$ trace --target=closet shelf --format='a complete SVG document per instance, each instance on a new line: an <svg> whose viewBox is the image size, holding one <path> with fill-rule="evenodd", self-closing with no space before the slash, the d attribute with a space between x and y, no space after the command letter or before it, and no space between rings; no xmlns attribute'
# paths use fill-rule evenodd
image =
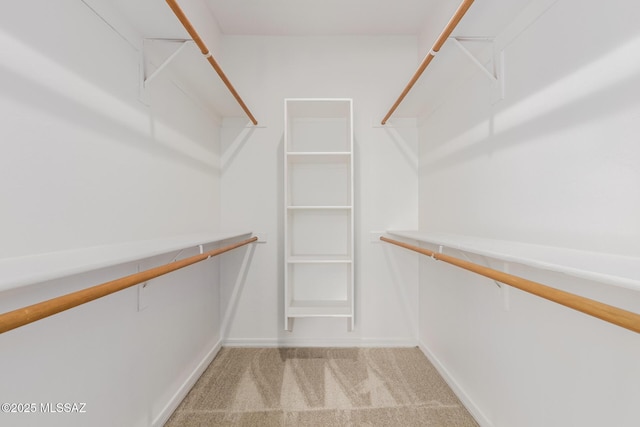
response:
<svg viewBox="0 0 640 427"><path fill-rule="evenodd" d="M288 316L293 317L352 317L352 311L350 301L334 300L307 300L301 301L293 300L288 308Z"/></svg>
<svg viewBox="0 0 640 427"><path fill-rule="evenodd" d="M422 74L442 47L453 31L459 23L475 0L462 0L458 8L433 45L431 49L424 58L420 65L397 99L382 120L381 125L385 125L406 96L416 83Z"/></svg>
<svg viewBox="0 0 640 427"><path fill-rule="evenodd" d="M480 255L507 262L511 262L550 271L557 272L580 278L629 289L640 291L640 258L563 248L509 241L489 239L479 237L442 233L418 231L401 231L393 230L386 232L390 235L436 245Z"/></svg>
<svg viewBox="0 0 640 427"><path fill-rule="evenodd" d="M350 158L351 154L350 152L288 152L287 157L290 162L301 163L315 163L319 162L323 163L327 163L339 161L343 161L348 162Z"/></svg>
<svg viewBox="0 0 640 427"><path fill-rule="evenodd" d="M252 232L230 232L228 233L203 233L175 236L171 237L76 249L19 257L0 259L0 292L11 289L82 273L98 269L112 266L201 245L218 243L230 239L250 236Z"/></svg>
<svg viewBox="0 0 640 427"><path fill-rule="evenodd" d="M320 263L318 264L327 263L351 263L353 262L350 256L346 255L341 256L333 255L315 255L311 256L292 256L288 257L287 262L290 263Z"/></svg>
<svg viewBox="0 0 640 427"><path fill-rule="evenodd" d="M254 125L258 125L257 121L224 72L209 50L205 43L193 26L176 0L165 0L173 12L189 34L201 52L204 58L209 62L231 94Z"/></svg>
<svg viewBox="0 0 640 427"><path fill-rule="evenodd" d="M288 206L287 209L292 210L349 210L353 208L350 206L325 206L319 205L317 206Z"/></svg>

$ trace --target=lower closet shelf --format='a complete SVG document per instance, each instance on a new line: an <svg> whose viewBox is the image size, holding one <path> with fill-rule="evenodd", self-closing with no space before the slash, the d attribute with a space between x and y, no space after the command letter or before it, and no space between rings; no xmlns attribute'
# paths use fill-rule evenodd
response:
<svg viewBox="0 0 640 427"><path fill-rule="evenodd" d="M287 317L348 317L352 316L352 311L350 301L335 300L337 301L323 300L318 300L312 301L304 300L302 301L292 301L287 310Z"/></svg>

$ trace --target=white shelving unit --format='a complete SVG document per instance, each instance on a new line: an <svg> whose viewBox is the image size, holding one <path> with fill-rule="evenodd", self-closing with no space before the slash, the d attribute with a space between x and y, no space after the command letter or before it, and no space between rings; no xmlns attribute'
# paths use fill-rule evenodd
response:
<svg viewBox="0 0 640 427"><path fill-rule="evenodd" d="M285 237L285 330L292 330L294 317L342 317L348 320L348 330L354 330L354 259L353 158L352 99L285 99L285 147L284 151Z"/></svg>

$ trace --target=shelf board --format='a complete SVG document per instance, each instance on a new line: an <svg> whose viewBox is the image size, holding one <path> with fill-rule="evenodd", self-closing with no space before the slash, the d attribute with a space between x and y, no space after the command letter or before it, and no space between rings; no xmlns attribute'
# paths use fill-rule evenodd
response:
<svg viewBox="0 0 640 427"><path fill-rule="evenodd" d="M351 302L344 300L338 300L334 301L328 300L316 300L306 301L292 301L290 305L287 308L287 317L351 317L352 315Z"/></svg>
<svg viewBox="0 0 640 427"><path fill-rule="evenodd" d="M300 156L302 157L307 156L311 157L316 156L329 156L327 157L340 156L349 157L352 153L349 151L290 151L286 153L289 156Z"/></svg>
<svg viewBox="0 0 640 427"><path fill-rule="evenodd" d="M347 255L316 255L312 256L291 256L287 258L287 263L291 264L302 263L352 263L353 261L351 257Z"/></svg>
<svg viewBox="0 0 640 427"><path fill-rule="evenodd" d="M158 255L200 245L216 243L231 239L250 236L251 232L232 232L228 233L201 233L108 245L75 249L13 258L0 259L0 291L43 282L129 262L148 258Z"/></svg>
<svg viewBox="0 0 640 427"><path fill-rule="evenodd" d="M348 210L352 209L352 206L288 206L287 209L290 210Z"/></svg>
<svg viewBox="0 0 640 427"><path fill-rule="evenodd" d="M289 162L294 163L347 163L350 161L351 153L342 151L338 152L303 152L297 151L295 152L287 152L287 158Z"/></svg>
<svg viewBox="0 0 640 427"><path fill-rule="evenodd" d="M344 118L351 114L351 99L347 98L285 98L286 111L289 117L294 118Z"/></svg>
<svg viewBox="0 0 640 427"><path fill-rule="evenodd" d="M640 258L541 245L530 244L512 241L497 240L471 236L415 231L386 231L389 235L410 239L485 256L499 260L516 263L545 270L563 273L571 276L635 290L640 290Z"/></svg>

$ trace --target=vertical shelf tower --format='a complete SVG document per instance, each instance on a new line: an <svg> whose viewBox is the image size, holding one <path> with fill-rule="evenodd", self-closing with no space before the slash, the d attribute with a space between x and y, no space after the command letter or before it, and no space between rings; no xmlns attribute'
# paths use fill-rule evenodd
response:
<svg viewBox="0 0 640 427"><path fill-rule="evenodd" d="M339 317L347 319L349 332L354 328L354 243L353 126L352 99L285 99L284 181L285 217L284 221L285 235L285 330L292 330L294 319L298 317Z"/></svg>

